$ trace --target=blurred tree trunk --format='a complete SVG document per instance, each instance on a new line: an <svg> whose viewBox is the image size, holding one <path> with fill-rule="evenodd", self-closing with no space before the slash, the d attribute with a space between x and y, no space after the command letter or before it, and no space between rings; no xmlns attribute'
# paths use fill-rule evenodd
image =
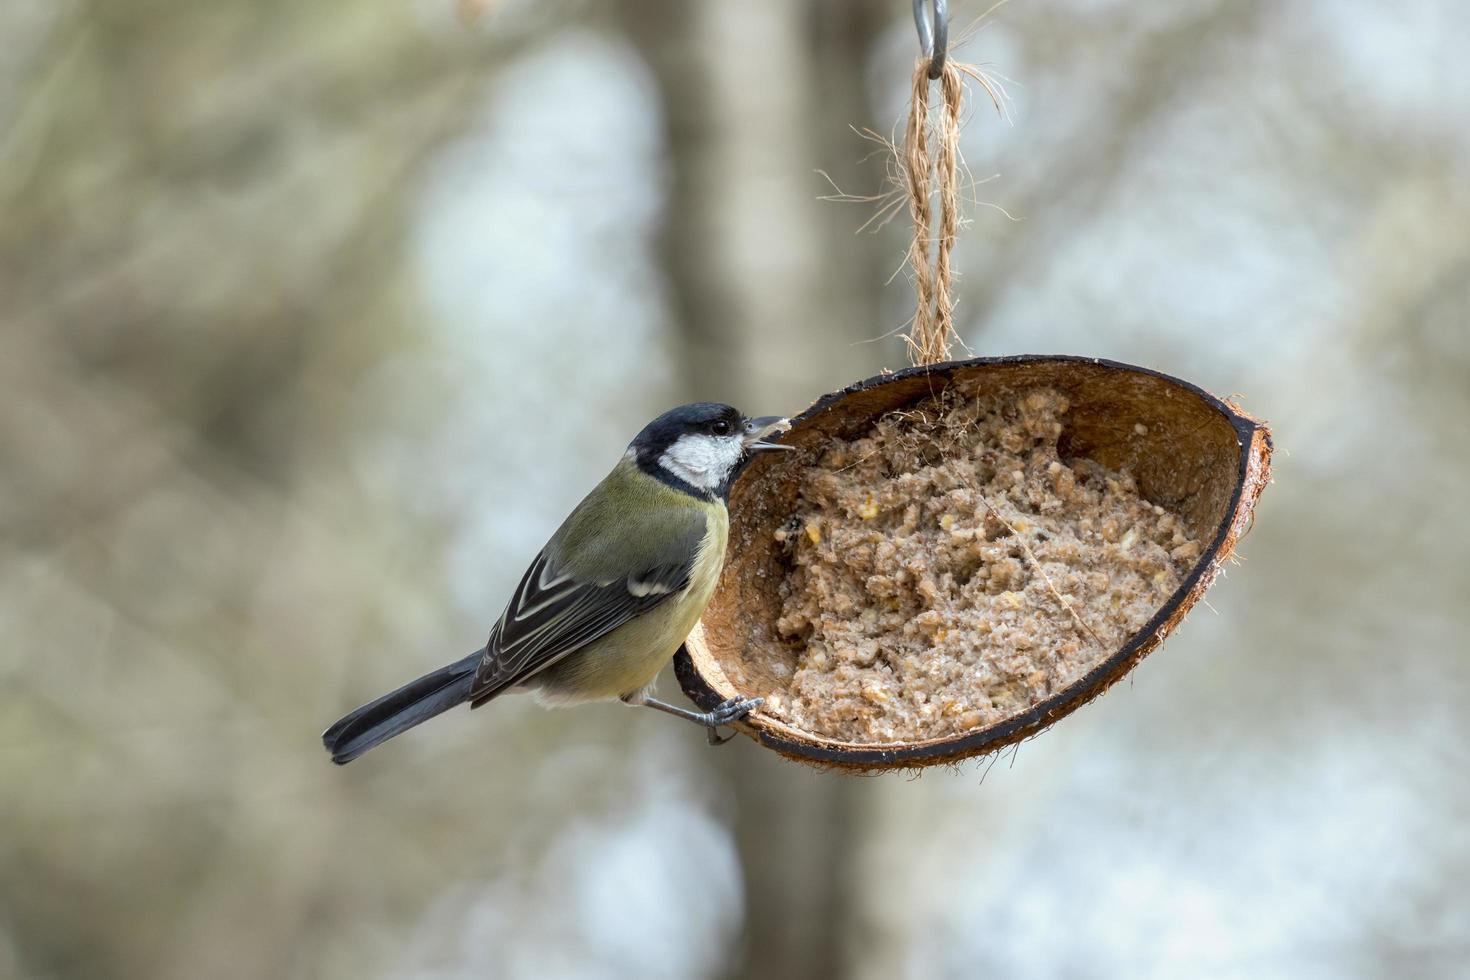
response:
<svg viewBox="0 0 1470 980"><path fill-rule="evenodd" d="M843 187L878 187L882 174L874 164L859 162L867 150L848 127L871 124L863 86L863 62L880 21L876 6L839 0L763 0L738 5L712 0L622 0L619 15L656 76L664 106L671 177L663 243L683 349L682 365L690 397L728 400L750 413L794 413L822 392L875 372L880 347L856 342L881 335L877 295L885 277L870 237L852 234L864 216L818 199L829 190L817 170L827 170ZM773 978L836 976L843 961L855 783L788 763L743 741L710 755L728 775L736 806L733 816L746 885L745 949L735 974ZM778 240L769 231L789 228Z"/></svg>

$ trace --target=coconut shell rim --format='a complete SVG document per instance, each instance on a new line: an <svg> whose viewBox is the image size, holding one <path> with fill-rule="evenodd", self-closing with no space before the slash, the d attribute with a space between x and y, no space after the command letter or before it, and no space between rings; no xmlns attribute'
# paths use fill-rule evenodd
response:
<svg viewBox="0 0 1470 980"><path fill-rule="evenodd" d="M914 742L884 743L843 742L795 728L757 712L733 726L765 747L801 762L850 770L886 770L955 762L994 751L1035 734L1103 693L1164 640L1211 584L1253 516L1255 502L1268 480L1272 441L1268 427L1259 420L1195 384L1154 369L1103 358L1069 355L1026 354L965 359L911 367L870 377L823 395L791 420L793 431L855 393L918 376L951 374L967 369L1045 363L1072 363L1155 377L1196 397L1226 418L1237 436L1240 449L1234 485L1222 519L1208 547L1170 598L1117 650L1059 692L994 725ZM702 620L674 658L676 676L685 694L703 710L710 710L725 699L701 674L687 645L702 647L704 655L717 660L704 641Z"/></svg>

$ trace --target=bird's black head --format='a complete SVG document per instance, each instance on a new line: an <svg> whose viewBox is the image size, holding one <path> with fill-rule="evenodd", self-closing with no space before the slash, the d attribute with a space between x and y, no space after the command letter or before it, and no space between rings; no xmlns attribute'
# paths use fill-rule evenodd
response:
<svg viewBox="0 0 1470 980"><path fill-rule="evenodd" d="M629 453L640 468L656 478L685 492L710 498L727 496L730 482L748 453L768 448L780 448L762 441L762 437L786 421L777 417L749 419L732 406L717 403L701 402L681 406L664 413L647 425L630 444Z"/></svg>

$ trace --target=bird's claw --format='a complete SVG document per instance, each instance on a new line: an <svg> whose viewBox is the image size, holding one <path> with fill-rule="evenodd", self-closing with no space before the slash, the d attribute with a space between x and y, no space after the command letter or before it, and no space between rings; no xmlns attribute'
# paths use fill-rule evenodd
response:
<svg viewBox="0 0 1470 980"><path fill-rule="evenodd" d="M726 700L707 713L707 736L710 745L721 745L733 738L736 732L721 737L717 730L720 725L727 725L744 718L764 702L764 698L745 698L735 697Z"/></svg>

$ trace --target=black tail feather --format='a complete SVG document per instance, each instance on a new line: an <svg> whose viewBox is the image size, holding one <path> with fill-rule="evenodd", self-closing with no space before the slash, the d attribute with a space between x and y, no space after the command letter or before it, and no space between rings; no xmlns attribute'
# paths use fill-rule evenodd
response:
<svg viewBox="0 0 1470 980"><path fill-rule="evenodd" d="M467 700L483 651L478 651L464 659L423 676L349 713L323 733L322 740L336 764L346 764L368 750Z"/></svg>

